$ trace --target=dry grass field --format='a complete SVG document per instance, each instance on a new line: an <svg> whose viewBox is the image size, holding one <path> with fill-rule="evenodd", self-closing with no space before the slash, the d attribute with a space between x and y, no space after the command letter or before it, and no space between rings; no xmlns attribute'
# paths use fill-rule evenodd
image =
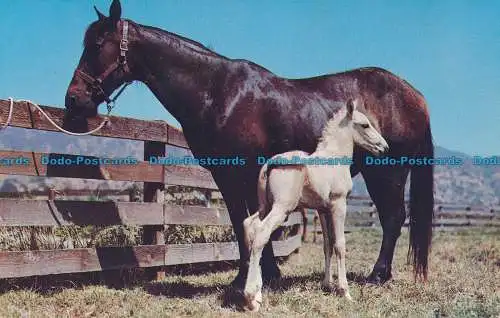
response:
<svg viewBox="0 0 500 318"><path fill-rule="evenodd" d="M411 272L411 266L405 264L408 239L406 232L399 241L393 269L394 280L383 286L372 286L363 284L363 279L374 262L378 252L381 236L377 229L356 231L347 234L347 262L351 294L355 300L352 304L342 298L320 291L323 264L322 243L305 243L299 254L293 254L281 267L284 278L264 294L264 301L260 314L240 313L235 306L226 304L232 293L225 288L235 274L235 270L216 271L209 274L187 275L170 275L164 281L156 283L136 283L125 289L113 289L99 285L88 285L57 289L52 291L14 287L0 295L0 317L222 317L259 316L270 317L500 317L500 229L466 229L458 231L435 231L433 251L432 249L430 282L426 284L414 283Z"/></svg>

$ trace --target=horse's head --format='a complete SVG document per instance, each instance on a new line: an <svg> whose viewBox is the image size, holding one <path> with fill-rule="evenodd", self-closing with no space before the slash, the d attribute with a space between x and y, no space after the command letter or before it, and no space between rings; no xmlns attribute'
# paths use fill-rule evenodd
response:
<svg viewBox="0 0 500 318"><path fill-rule="evenodd" d="M109 10L109 18L94 8L98 16L98 20L92 23L85 34L84 43L84 49L67 91L65 99L65 104L69 117L92 117L97 115L97 106L106 100L108 105L112 103L110 96L114 90L124 83L132 80L129 68L128 57L128 42L129 38L128 21L121 20L121 6L119 0L113 0Z"/></svg>
<svg viewBox="0 0 500 318"><path fill-rule="evenodd" d="M381 134L376 130L365 115L357 110L359 99L354 100L350 99L346 104L347 112L346 116L353 133L353 138L354 144L363 148L376 155L386 152L389 148L388 144Z"/></svg>

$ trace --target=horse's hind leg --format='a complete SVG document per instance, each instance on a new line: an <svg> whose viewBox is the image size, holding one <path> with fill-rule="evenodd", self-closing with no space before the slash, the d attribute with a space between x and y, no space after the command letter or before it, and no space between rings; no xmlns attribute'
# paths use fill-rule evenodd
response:
<svg viewBox="0 0 500 318"><path fill-rule="evenodd" d="M267 216L262 221L254 215L251 216L244 222L245 226L245 232L252 233L254 234L250 244L250 259L247 280L244 292L245 296L247 309L257 312L262 301L262 276L259 264L264 246L269 242L272 232L278 228L284 221L289 210L279 205L275 204Z"/></svg>
<svg viewBox="0 0 500 318"><path fill-rule="evenodd" d="M233 286L237 288L243 288L248 269L248 254L247 249L244 243L244 234L243 223L248 214L247 212L243 195L245 190L241 185L240 179L241 177L241 171L235 167L220 167L222 168L213 169L212 174L222 194L227 207L230 218L236 238L237 238L240 257L239 264L239 271L236 277L231 284Z"/></svg>
<svg viewBox="0 0 500 318"><path fill-rule="evenodd" d="M404 202L404 190L406 181L409 171L408 167L378 166L373 166L369 167L365 167L362 173L366 183L368 191L376 206L383 231L383 239L378 258L366 282L377 284L384 283L392 278L391 269L396 243L401 233L401 229L406 218L406 214Z"/></svg>

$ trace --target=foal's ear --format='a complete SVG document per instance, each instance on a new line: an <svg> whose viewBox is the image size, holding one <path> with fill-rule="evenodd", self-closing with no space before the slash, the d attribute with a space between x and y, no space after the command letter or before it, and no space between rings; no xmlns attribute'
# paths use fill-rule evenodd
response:
<svg viewBox="0 0 500 318"><path fill-rule="evenodd" d="M347 115L350 117L352 117L354 111L356 107L354 101L351 99L350 98L347 102L347 106L346 104L347 110Z"/></svg>
<svg viewBox="0 0 500 318"><path fill-rule="evenodd" d="M119 0L113 0L113 1L110 7L109 12L110 18L112 22L117 22L121 17L121 5Z"/></svg>
<svg viewBox="0 0 500 318"><path fill-rule="evenodd" d="M107 17L104 14L99 11L95 5L94 6L94 10L95 10L98 17L99 21L103 20Z"/></svg>

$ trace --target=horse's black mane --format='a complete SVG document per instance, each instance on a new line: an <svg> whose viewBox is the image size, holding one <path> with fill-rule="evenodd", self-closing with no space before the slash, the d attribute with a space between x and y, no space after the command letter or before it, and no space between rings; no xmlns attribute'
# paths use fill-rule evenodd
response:
<svg viewBox="0 0 500 318"><path fill-rule="evenodd" d="M203 50L207 52L205 53L211 54L218 57L225 57L217 53L211 49L204 45L198 42L180 35L175 33L170 32L157 27L135 23L137 25L151 32L156 34L159 37L165 38L166 37L175 38L184 42L186 42L197 47Z"/></svg>
<svg viewBox="0 0 500 318"><path fill-rule="evenodd" d="M154 34L159 38L163 38L166 40L173 39L190 44L197 47L200 51L197 53L202 53L214 57L230 60L243 62L271 73L271 71L260 65L245 59L231 59L216 52L202 44L189 38L165 30L157 27L141 24L128 20L129 22ZM104 21L95 21L88 26L85 34L83 43L84 47L90 47L94 44L98 35L104 32L108 29L111 29L111 25Z"/></svg>

